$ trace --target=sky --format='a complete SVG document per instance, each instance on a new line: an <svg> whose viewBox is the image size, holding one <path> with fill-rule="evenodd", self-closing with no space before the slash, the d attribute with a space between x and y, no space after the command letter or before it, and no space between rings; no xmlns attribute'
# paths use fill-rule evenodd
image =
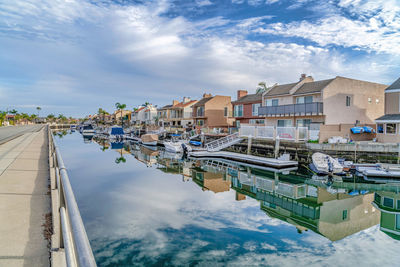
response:
<svg viewBox="0 0 400 267"><path fill-rule="evenodd" d="M95 113L100 107L112 113L116 102L125 103L129 109L147 102L160 106L172 103L173 99L182 100L184 95L199 100L205 92L215 94L232 96L232 100L236 100L236 91L242 89L255 92L258 83L263 81L270 85L296 82L302 73L313 76L315 81L340 76L386 84L390 84L400 76L400 0L165 0L155 1L147 0L1 0L0 5L0 110L15 109L21 112L36 113L36 106L42 107L41 115L53 114L80 117Z"/></svg>

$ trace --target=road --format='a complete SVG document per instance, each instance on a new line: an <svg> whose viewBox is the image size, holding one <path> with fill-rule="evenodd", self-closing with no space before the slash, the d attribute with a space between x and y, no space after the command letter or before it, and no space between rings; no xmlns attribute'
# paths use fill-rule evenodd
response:
<svg viewBox="0 0 400 267"><path fill-rule="evenodd" d="M41 129L44 125L23 125L19 126L16 126L0 127L0 145L9 141L26 133L32 132L36 132Z"/></svg>

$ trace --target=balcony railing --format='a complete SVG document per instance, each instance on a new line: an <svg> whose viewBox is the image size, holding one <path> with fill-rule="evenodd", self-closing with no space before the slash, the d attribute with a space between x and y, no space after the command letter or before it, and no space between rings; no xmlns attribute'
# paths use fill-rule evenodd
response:
<svg viewBox="0 0 400 267"><path fill-rule="evenodd" d="M323 114L323 103L321 102L312 102L314 103L292 104L287 105L269 106L265 106L259 107L259 115L261 116L265 116L288 115L318 115Z"/></svg>

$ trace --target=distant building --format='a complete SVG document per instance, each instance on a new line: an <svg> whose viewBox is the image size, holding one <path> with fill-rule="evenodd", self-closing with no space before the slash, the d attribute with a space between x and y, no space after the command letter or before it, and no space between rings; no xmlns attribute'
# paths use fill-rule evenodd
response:
<svg viewBox="0 0 400 267"><path fill-rule="evenodd" d="M393 143L400 143L400 78L399 78L385 90L385 115L382 116L376 119L377 138L378 142Z"/></svg>
<svg viewBox="0 0 400 267"><path fill-rule="evenodd" d="M176 100L172 100L172 105L167 105L157 110L158 114L159 126L167 126L184 127L188 127L193 125L193 105L197 103L197 100L192 100L188 97L183 97L182 103Z"/></svg>

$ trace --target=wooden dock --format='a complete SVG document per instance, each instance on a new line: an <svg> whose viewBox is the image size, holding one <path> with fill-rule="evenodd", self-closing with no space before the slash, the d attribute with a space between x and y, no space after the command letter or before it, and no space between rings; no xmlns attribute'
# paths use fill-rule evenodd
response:
<svg viewBox="0 0 400 267"><path fill-rule="evenodd" d="M298 161L283 160L271 158L262 157L250 155L223 151L212 152L204 151L199 151L197 152L193 152L189 153L189 156L195 158L205 158L210 159L214 158L232 160L238 162L256 165L278 169L294 167L298 166Z"/></svg>

